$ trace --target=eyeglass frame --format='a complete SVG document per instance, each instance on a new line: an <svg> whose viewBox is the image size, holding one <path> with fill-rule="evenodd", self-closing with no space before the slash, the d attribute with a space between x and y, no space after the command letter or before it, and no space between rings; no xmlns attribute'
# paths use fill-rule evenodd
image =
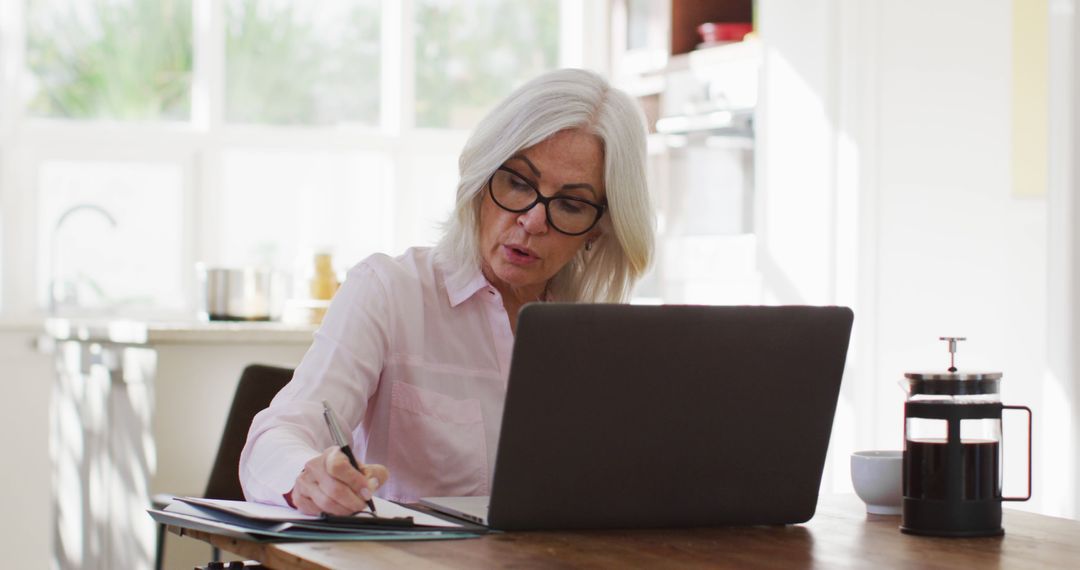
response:
<svg viewBox="0 0 1080 570"><path fill-rule="evenodd" d="M607 204L598 204L585 199L572 196L544 196L532 181L510 167L504 165L497 168L488 179L489 196L496 205L506 211L521 214L529 211L541 202L545 207L545 217L549 226L560 233L570 236L577 236L585 234L594 228L599 222L607 208ZM569 200L586 204L596 209L596 217L588 227L582 231L573 233L565 231L556 226L551 217L550 202L554 200ZM494 177L499 170L512 174L529 186L534 192L536 196L535 200L523 209L511 209L500 203L494 194L493 185Z"/></svg>

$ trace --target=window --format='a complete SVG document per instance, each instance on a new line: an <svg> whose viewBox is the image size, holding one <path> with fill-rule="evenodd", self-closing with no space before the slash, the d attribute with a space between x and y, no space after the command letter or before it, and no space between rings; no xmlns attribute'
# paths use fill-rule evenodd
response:
<svg viewBox="0 0 1080 570"><path fill-rule="evenodd" d="M395 254L409 246L432 244L453 204L457 181L456 160L468 131L497 100L534 75L559 66L599 60L602 46L575 37L607 21L601 10L568 0L387 1L357 0L0 0L0 223L4 227L2 309L18 314L41 310L54 298L63 309L190 312L195 305L193 264L270 265L295 272L308 266L311 249L331 247L339 272L377 250Z"/></svg>
<svg viewBox="0 0 1080 570"><path fill-rule="evenodd" d="M470 128L495 103L523 82L539 73L556 67L558 56L558 0L532 0L527 2L504 0L477 0L469 2L450 2L443 0L417 0L415 45L416 61L416 125L422 127L447 128Z"/></svg>
<svg viewBox="0 0 1080 570"><path fill-rule="evenodd" d="M190 117L192 73L192 0L120 0L114 1L28 0L26 7L26 62L29 97L26 112L32 116L72 119L149 119L184 120Z"/></svg>
<svg viewBox="0 0 1080 570"><path fill-rule="evenodd" d="M394 215L390 178L390 159L386 154L354 151L313 151L296 148L255 149L237 148L223 152L221 194L216 208L222 219L216 253L218 263L228 265L252 264L290 269L313 249L331 249L335 258L355 261L379 251L389 251L393 246ZM310 257L304 257L302 269L310 263ZM244 220L243 224L233 224L231 220Z"/></svg>
<svg viewBox="0 0 1080 570"><path fill-rule="evenodd" d="M283 1L231 0L226 3L225 117L228 122L312 125L355 123L372 126L378 125L380 109L380 6L377 0L300 3Z"/></svg>
<svg viewBox="0 0 1080 570"><path fill-rule="evenodd" d="M414 154L411 159L412 168L406 169L402 174L398 187L400 193L398 203L402 214L399 218L397 233L403 239L415 240L411 245L421 245L435 243L441 235L440 224L446 220L452 211L456 197L457 167L458 152L429 152Z"/></svg>
<svg viewBox="0 0 1080 570"><path fill-rule="evenodd" d="M44 283L42 305L54 302L61 311L74 306L84 311L118 310L127 313L142 313L155 308L183 310L182 269L177 261L183 257L183 172L178 165L166 162L132 162L47 160L40 164L38 180L38 259L50 261L38 267L40 282Z"/></svg>

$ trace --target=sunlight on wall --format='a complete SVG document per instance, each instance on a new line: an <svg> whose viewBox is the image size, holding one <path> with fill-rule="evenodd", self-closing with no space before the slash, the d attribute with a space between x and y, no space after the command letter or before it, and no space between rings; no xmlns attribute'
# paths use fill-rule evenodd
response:
<svg viewBox="0 0 1080 570"><path fill-rule="evenodd" d="M1033 494L1041 495L1042 513L1066 517L1075 517L1077 513L1073 507L1076 501L1075 475L1076 471L1076 451L1080 442L1075 441L1074 421L1067 389L1063 384L1063 380L1051 371L1047 371L1043 379L1044 397L1041 409L1036 410L1035 429L1053 430L1051 439L1033 433L1037 442L1053 441L1050 445L1035 444L1036 460L1040 468L1033 473Z"/></svg>
<svg viewBox="0 0 1080 570"><path fill-rule="evenodd" d="M832 209L834 200L831 185L833 129L817 88L808 82L798 67L778 48L766 48L764 72L770 87L765 101L769 136L762 141L768 152L768 164L761 169L767 171L763 198L764 228L761 268L770 300L783 303L826 303L831 301L830 285L832 281L831 228L834 217Z"/></svg>
<svg viewBox="0 0 1080 570"><path fill-rule="evenodd" d="M861 221L859 214L859 164L860 154L857 141L849 133L839 132L837 147L836 198L834 238L835 272L833 278L835 303L851 307L856 311L841 390L830 445L830 466L835 470L832 477L832 492L852 492L849 457L855 451L866 449L897 449L896 445L882 444L877 436L880 431L876 422L863 419L861 429L857 426L858 410L873 410L876 402L877 385L872 375L866 375L870 369L868 355L862 351L870 345L864 339L865 318L861 318L866 305L859 302L859 273L868 270L859 264L859 228Z"/></svg>
<svg viewBox="0 0 1080 570"><path fill-rule="evenodd" d="M855 139L838 135L838 118L831 115L827 97L834 93L833 56L824 44L828 22L817 28L806 23L821 18L817 3L800 4L785 1L783 16L764 20L771 26L763 30L765 40L761 124L759 144L761 148L759 219L761 245L757 261L762 275L766 302L789 304L841 304L851 306L859 313L855 297L859 244L857 240L857 169L849 168L848 178L837 180L838 151L850 166L856 164L860 153ZM851 493L850 456L853 451L870 447L894 449L898 446L875 446L872 436L876 426L874 400L869 395L872 380L857 367L856 334L853 330L840 397L837 405L821 489L825 493ZM841 224L838 212L846 216ZM806 19L792 13L805 13Z"/></svg>

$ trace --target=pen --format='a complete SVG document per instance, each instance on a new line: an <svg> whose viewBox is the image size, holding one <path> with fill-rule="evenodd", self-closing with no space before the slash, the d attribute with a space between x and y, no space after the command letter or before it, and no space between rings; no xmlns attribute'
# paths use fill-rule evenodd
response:
<svg viewBox="0 0 1080 570"><path fill-rule="evenodd" d="M348 441L345 436L337 417L335 413L326 400L322 401L324 408L323 415L335 444L338 445L353 467L359 471L362 471L352 451ZM366 502L372 514L376 513L375 505L370 498Z"/></svg>

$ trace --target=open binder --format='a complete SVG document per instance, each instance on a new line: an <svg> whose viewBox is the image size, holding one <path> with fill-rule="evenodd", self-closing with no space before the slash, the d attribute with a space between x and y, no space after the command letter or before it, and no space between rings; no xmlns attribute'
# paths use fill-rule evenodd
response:
<svg viewBox="0 0 1080 570"><path fill-rule="evenodd" d="M290 508L239 501L180 497L162 510L149 510L150 515L159 523L209 532L249 540L263 541L274 540L319 540L338 541L361 540L422 540L467 538L477 536L487 530L482 527L449 521L375 497L378 516L366 511L351 516L307 515Z"/></svg>

